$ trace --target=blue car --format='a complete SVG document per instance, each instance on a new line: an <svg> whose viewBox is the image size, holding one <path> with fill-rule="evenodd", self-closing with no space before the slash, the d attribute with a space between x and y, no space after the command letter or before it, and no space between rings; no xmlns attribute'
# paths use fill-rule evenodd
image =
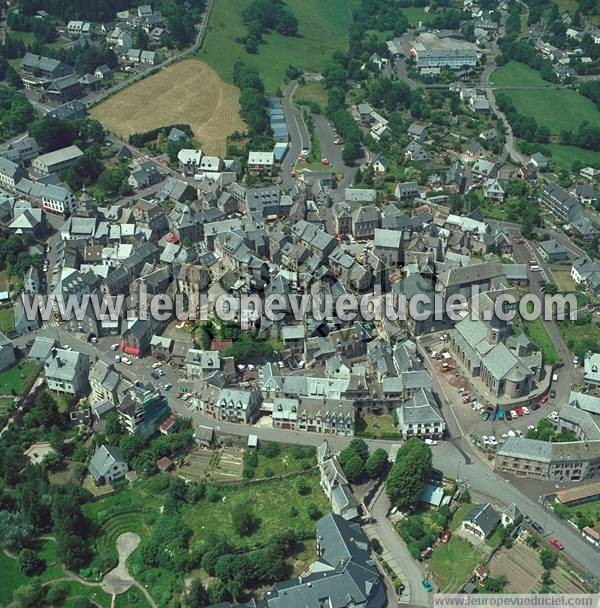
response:
<svg viewBox="0 0 600 608"><path fill-rule="evenodd" d="M496 414L495 419L498 420L504 420L505 418L505 414L504 410L500 409L499 409Z"/></svg>
<svg viewBox="0 0 600 608"><path fill-rule="evenodd" d="M427 579L423 579L421 582L422 585L427 592L431 592L433 591L433 587L431 583Z"/></svg>

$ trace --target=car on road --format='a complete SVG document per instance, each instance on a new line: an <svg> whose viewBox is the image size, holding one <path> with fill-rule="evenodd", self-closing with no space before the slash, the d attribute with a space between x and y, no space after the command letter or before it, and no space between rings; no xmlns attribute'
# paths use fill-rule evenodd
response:
<svg viewBox="0 0 600 608"><path fill-rule="evenodd" d="M433 587L431 583L427 579L423 579L421 582L421 583L424 588L428 593L433 591Z"/></svg>
<svg viewBox="0 0 600 608"><path fill-rule="evenodd" d="M556 538L552 538L549 542L551 545L557 549L562 551L564 548L564 544L557 539Z"/></svg>
<svg viewBox="0 0 600 608"><path fill-rule="evenodd" d="M556 396L556 392L553 388L550 392L550 398L554 399Z"/></svg>
<svg viewBox="0 0 600 608"><path fill-rule="evenodd" d="M541 405L543 405L547 402L549 398L548 394L544 394L538 399L538 403Z"/></svg>
<svg viewBox="0 0 600 608"><path fill-rule="evenodd" d="M326 158L322 158L321 161L321 162L323 166L328 166L330 165L330 161Z"/></svg>
<svg viewBox="0 0 600 608"><path fill-rule="evenodd" d="M495 420L504 420L505 418L505 414L504 410L500 409L496 412L495 416Z"/></svg>
<svg viewBox="0 0 600 608"><path fill-rule="evenodd" d="M518 245L522 245L525 244L525 240L523 239L517 239L513 242Z"/></svg>
<svg viewBox="0 0 600 608"><path fill-rule="evenodd" d="M544 534L545 531L542 525L534 521L532 521L531 524L532 528L537 532L540 534Z"/></svg>
<svg viewBox="0 0 600 608"><path fill-rule="evenodd" d="M156 362L152 364L152 368L154 369L158 369L163 364L160 362Z"/></svg>
<svg viewBox="0 0 600 608"><path fill-rule="evenodd" d="M522 409L524 415L530 415L530 409L525 406L523 406Z"/></svg>

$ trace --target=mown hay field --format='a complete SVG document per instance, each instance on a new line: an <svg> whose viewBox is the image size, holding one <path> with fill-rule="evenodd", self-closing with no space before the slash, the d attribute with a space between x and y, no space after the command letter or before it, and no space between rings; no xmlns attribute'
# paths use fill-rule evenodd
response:
<svg viewBox="0 0 600 608"><path fill-rule="evenodd" d="M203 62L195 59L188 59L170 66L116 94L92 109L92 116L101 122L119 137L126 140L130 134L172 124L189 124L204 152L220 156L225 155L227 136L237 130L243 131L245 126L239 115L239 89L221 80L215 71Z"/></svg>

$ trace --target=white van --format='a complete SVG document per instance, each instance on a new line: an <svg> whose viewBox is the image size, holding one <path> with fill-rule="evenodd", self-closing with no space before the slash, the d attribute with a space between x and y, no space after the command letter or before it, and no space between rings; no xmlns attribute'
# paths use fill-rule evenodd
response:
<svg viewBox="0 0 600 608"><path fill-rule="evenodd" d="M530 271L534 272L538 272L542 270L541 269L539 265L534 265L530 266Z"/></svg>
<svg viewBox="0 0 600 608"><path fill-rule="evenodd" d="M558 374L556 373L555 372L552 376L552 380L553 382L557 382L558 380Z"/></svg>

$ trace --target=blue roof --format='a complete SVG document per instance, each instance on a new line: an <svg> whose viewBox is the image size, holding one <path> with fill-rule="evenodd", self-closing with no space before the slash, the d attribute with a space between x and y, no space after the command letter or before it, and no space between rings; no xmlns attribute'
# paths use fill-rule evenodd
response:
<svg viewBox="0 0 600 608"><path fill-rule="evenodd" d="M276 162L281 162L285 156L287 152L289 147L287 143L283 142L280 142L275 144L273 151Z"/></svg>
<svg viewBox="0 0 600 608"><path fill-rule="evenodd" d="M435 506L440 506L442 502L444 496L444 492L443 487L431 485L426 483L421 497L421 502Z"/></svg>

